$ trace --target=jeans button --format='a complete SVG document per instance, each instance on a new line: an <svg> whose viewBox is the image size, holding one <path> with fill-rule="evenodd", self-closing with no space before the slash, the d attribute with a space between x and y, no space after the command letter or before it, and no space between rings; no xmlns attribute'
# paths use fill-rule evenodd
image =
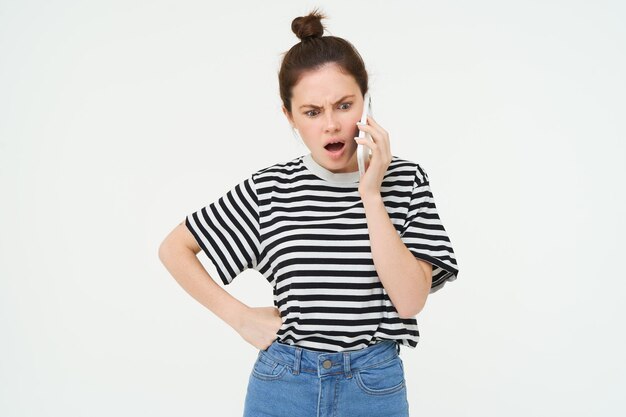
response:
<svg viewBox="0 0 626 417"><path fill-rule="evenodd" d="M332 365L332 364L331 360L325 360L322 365L325 369L329 369Z"/></svg>

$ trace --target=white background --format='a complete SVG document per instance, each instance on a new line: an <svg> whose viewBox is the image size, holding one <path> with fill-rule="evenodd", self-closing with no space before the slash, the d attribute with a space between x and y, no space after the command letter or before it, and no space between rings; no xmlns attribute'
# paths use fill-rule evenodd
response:
<svg viewBox="0 0 626 417"><path fill-rule="evenodd" d="M418 318L421 336L417 349L402 348L412 416L620 416L626 414L624 271L618 266L624 251L625 220L626 9L619 1L328 1L214 2L200 1L1 1L0 9L0 416L241 416L247 380L258 351L184 291L158 260L158 247L167 234L190 213L211 202L254 171L308 152L293 136L280 107L277 76L281 55L299 40L290 30L291 20L318 6L327 14L327 33L349 39L362 54L369 72L374 118L389 132L393 154L419 163L427 170L440 215L455 248L460 269L459 279L431 296ZM272 306L271 288L258 272L247 270L226 289L250 306ZM213 278L218 275L202 252L199 257Z"/></svg>

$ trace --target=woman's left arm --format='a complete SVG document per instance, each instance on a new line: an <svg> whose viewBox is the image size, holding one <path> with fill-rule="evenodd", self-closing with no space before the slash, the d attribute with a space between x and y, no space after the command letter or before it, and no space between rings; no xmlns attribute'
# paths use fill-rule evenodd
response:
<svg viewBox="0 0 626 417"><path fill-rule="evenodd" d="M371 251L376 270L380 280L401 318L410 318L416 315L423 309L432 284L432 264L418 259L413 255L402 241L393 224L384 205L380 190L381 184L392 157L390 149L388 133L368 115L368 126L357 123L358 127L371 135L373 142L366 139L355 139L358 143L368 147L372 150L372 156L360 181L359 190L364 207L370 240Z"/></svg>

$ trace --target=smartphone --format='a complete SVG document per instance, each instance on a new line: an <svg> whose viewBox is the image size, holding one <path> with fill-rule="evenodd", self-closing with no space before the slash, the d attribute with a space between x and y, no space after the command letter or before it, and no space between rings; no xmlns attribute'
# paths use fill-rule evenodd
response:
<svg viewBox="0 0 626 417"><path fill-rule="evenodd" d="M366 146L357 143L357 157L358 165L360 176L364 175L366 166L366 161L370 162L369 161L371 157L371 150ZM364 96L364 103L363 110L360 122L363 124L367 124L367 115L373 116L372 112L371 103L371 97L368 91ZM358 138L365 138L372 141L371 135L363 130L359 130Z"/></svg>

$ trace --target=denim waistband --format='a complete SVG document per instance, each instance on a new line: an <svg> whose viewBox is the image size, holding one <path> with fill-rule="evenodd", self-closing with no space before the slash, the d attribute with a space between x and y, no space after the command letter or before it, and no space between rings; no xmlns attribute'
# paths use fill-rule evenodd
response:
<svg viewBox="0 0 626 417"><path fill-rule="evenodd" d="M267 355L273 360L290 368L294 376L302 372L316 374L320 377L325 375L344 374L350 379L351 372L374 366L395 358L399 356L400 344L393 340L384 340L360 350L339 352L323 352L292 345L285 344L275 340L267 349L259 351L259 355Z"/></svg>

